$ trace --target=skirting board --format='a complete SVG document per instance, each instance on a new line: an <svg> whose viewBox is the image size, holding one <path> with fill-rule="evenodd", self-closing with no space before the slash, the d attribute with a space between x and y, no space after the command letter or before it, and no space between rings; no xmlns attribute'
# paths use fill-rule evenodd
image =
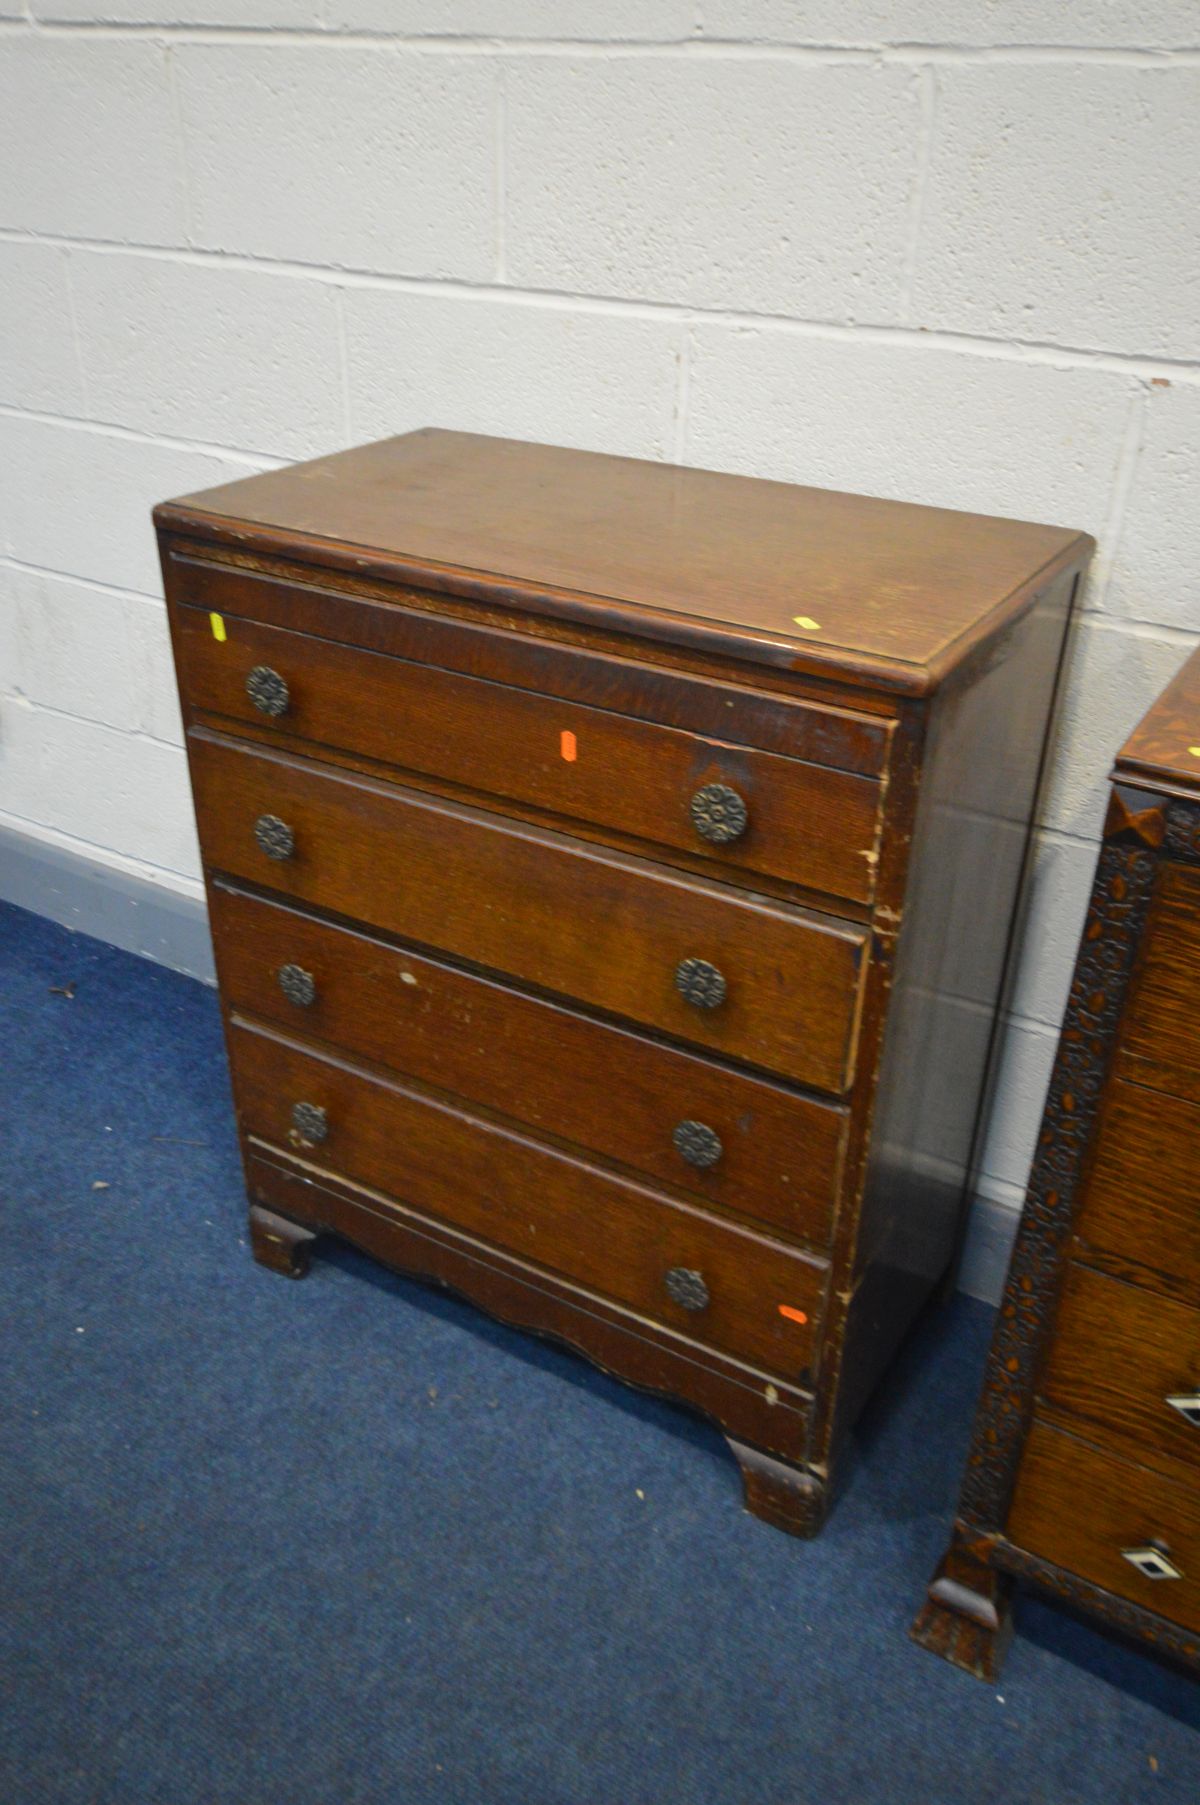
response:
<svg viewBox="0 0 1200 1805"><path fill-rule="evenodd" d="M203 901L131 872L116 869L78 850L46 841L0 823L0 901L10 902L56 922L210 984L216 984L210 933Z"/></svg>
<svg viewBox="0 0 1200 1805"><path fill-rule="evenodd" d="M115 869L78 851L51 844L0 824L0 901L11 903L211 985L216 981L205 907L199 898L181 894L135 874ZM1018 1215L1010 1206L980 1194L974 1201L960 1268L959 1287L970 1295L995 1305L1001 1296Z"/></svg>

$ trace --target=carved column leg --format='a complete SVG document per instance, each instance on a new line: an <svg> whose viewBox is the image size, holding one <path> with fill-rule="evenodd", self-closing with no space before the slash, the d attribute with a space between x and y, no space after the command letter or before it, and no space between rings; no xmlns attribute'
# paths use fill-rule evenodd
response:
<svg viewBox="0 0 1200 1805"><path fill-rule="evenodd" d="M818 1534L824 1522L829 1503L827 1486L812 1474L783 1462L757 1449L727 1437L727 1443L739 1466L743 1483L745 1507L752 1514L775 1527L800 1537L811 1538Z"/></svg>
<svg viewBox="0 0 1200 1805"><path fill-rule="evenodd" d="M930 1582L926 1601L916 1618L910 1631L914 1641L989 1684L997 1680L1012 1633L1011 1601L1012 1581L988 1563L985 1543L967 1543L957 1530L946 1554Z"/></svg>
<svg viewBox="0 0 1200 1805"><path fill-rule="evenodd" d="M308 1273L313 1245L317 1238L316 1232L252 1203L249 1212L249 1223L252 1253L257 1262L275 1272L293 1279L303 1278Z"/></svg>

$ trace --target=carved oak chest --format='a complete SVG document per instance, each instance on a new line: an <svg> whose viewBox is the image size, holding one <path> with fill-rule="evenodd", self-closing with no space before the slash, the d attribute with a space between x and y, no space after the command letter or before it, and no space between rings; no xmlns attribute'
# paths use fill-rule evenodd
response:
<svg viewBox="0 0 1200 1805"><path fill-rule="evenodd" d="M1183 1662L1200 1667L1200 1212L1196 1171L1200 1116L1200 656L1197 652L1133 734L1118 758L1100 855L1021 1225L996 1329L951 1545L913 1630L919 1641L984 1679L995 1679L1010 1630L1013 1580L1024 1579Z"/></svg>
<svg viewBox="0 0 1200 1805"><path fill-rule="evenodd" d="M257 1258L299 1276L316 1236L330 1232L709 1415L734 1447L751 1510L799 1534L820 1526L849 1425L954 1254L1064 631L1089 539L1057 529L453 433L425 431L181 499L156 510Z"/></svg>

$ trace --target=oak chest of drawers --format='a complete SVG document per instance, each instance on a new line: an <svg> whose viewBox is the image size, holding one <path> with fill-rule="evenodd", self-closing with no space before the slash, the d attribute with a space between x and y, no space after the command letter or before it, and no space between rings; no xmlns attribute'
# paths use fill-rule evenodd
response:
<svg viewBox="0 0 1200 1805"><path fill-rule="evenodd" d="M184 498L156 511L258 1259L296 1276L323 1231L460 1292L509 1321L558 1338L625 1378L701 1409L722 1427L740 1463L750 1509L799 1534L819 1527L849 1428L918 1308L952 1263L1065 627L1090 540L1068 531L431 430Z"/></svg>
<svg viewBox="0 0 1200 1805"><path fill-rule="evenodd" d="M1024 1579L1162 1651L1200 1668L1200 1193L1196 1162L1200 1125L1200 657L1197 652L1132 736L1118 758L1098 866L1017 1243L995 1332L953 1538L913 1630L917 1640L983 1678L995 1679L1009 1633L1012 1582Z"/></svg>

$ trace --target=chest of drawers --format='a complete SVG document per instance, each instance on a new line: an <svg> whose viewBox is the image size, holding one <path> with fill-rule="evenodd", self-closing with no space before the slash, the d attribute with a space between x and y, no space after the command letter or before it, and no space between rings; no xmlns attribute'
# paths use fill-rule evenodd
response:
<svg viewBox="0 0 1200 1805"><path fill-rule="evenodd" d="M1090 540L1068 531L430 430L164 504L156 512L257 1258L298 1277L318 1236L331 1232L715 1419L738 1457L751 1510L799 1534L820 1526L852 1422L919 1307L952 1265L1065 627Z"/></svg>
<svg viewBox="0 0 1200 1805"><path fill-rule="evenodd" d="M1200 1207L1196 1171L1200 1118L1200 659L1197 652L1135 732L1118 758L1104 837L1022 1221L999 1314L952 1542L914 1627L916 1639L982 1678L995 1679L1009 1637L1012 1583L1024 1579L1183 1661L1200 1667Z"/></svg>

